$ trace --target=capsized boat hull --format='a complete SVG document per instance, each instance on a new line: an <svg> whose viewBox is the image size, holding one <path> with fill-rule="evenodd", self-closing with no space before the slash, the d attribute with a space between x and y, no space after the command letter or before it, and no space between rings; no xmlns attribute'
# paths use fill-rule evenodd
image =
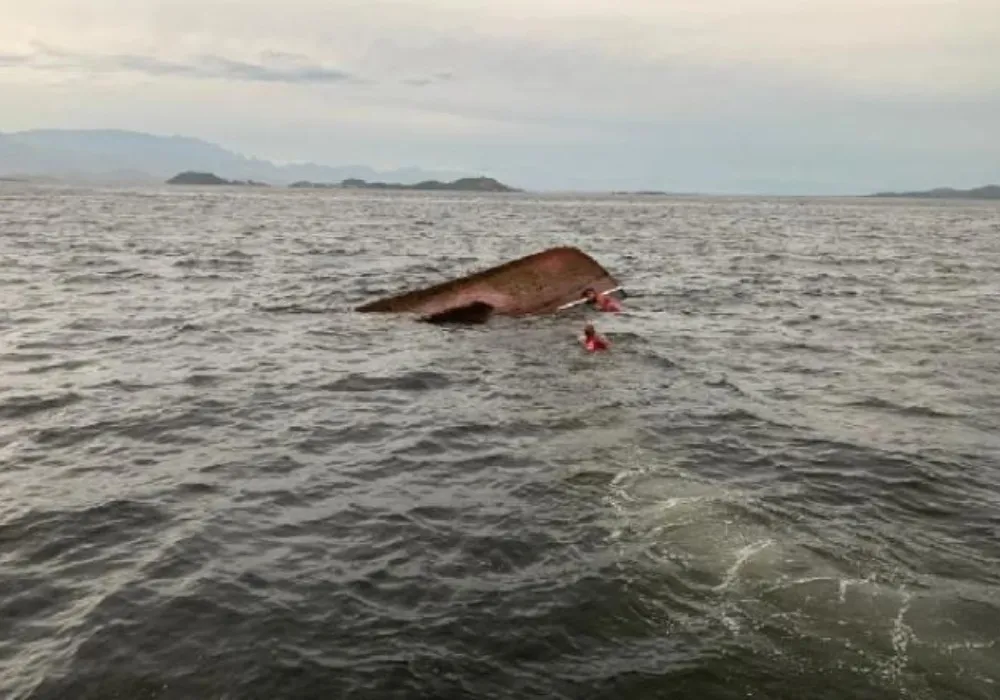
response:
<svg viewBox="0 0 1000 700"><path fill-rule="evenodd" d="M620 283L595 260L578 248L562 246L548 249L459 278L421 289L406 292L376 300L357 307L358 312L416 313L422 320L437 323L484 323L493 315L515 316L548 314L579 300L588 287L603 292L618 288Z"/></svg>

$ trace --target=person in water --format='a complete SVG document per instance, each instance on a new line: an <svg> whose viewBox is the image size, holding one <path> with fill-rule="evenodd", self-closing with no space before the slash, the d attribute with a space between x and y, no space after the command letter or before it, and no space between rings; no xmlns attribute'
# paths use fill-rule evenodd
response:
<svg viewBox="0 0 1000 700"><path fill-rule="evenodd" d="M593 325L588 323L584 328L584 335L582 341L585 348L588 352L594 352L607 350L611 347L607 339L599 335L596 331Z"/></svg>
<svg viewBox="0 0 1000 700"><path fill-rule="evenodd" d="M592 288L587 288L583 293L583 298L586 299L587 304L601 312L616 312L621 311L621 305L615 298L603 293L598 293Z"/></svg>

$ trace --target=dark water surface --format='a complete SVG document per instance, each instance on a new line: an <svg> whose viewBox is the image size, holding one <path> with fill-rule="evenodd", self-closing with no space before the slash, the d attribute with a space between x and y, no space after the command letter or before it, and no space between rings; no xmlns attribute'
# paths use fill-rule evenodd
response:
<svg viewBox="0 0 1000 700"><path fill-rule="evenodd" d="M546 698L988 699L1000 694L1000 206L984 203L555 197L221 190L73 190L7 185L0 194L0 696L13 699ZM595 319L615 345L609 356L584 357L575 341L587 313L448 330L349 311L359 301L564 243L580 245L617 274L633 293L624 315Z"/></svg>

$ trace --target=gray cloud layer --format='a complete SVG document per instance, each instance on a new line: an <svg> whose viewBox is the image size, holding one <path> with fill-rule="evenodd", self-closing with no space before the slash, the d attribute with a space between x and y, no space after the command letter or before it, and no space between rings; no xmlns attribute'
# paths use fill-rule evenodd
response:
<svg viewBox="0 0 1000 700"><path fill-rule="evenodd" d="M90 72L132 72L155 77L181 77L295 84L330 84L357 80L356 76L345 71L309 62L300 57L274 53L255 63L209 54L203 54L187 60L166 60L155 57L135 54L92 54L68 51L36 43L34 52L19 54L0 54L0 65L64 71L80 70Z"/></svg>

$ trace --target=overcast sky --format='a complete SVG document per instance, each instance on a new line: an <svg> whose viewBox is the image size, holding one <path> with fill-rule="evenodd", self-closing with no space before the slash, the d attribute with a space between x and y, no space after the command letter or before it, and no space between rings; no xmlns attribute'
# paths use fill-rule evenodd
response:
<svg viewBox="0 0 1000 700"><path fill-rule="evenodd" d="M972 186L1000 180L1000 0L394 0L0 0L0 129L113 127L201 137L246 154L278 160L475 170L526 187L646 188L721 192L836 193L939 185Z"/></svg>

